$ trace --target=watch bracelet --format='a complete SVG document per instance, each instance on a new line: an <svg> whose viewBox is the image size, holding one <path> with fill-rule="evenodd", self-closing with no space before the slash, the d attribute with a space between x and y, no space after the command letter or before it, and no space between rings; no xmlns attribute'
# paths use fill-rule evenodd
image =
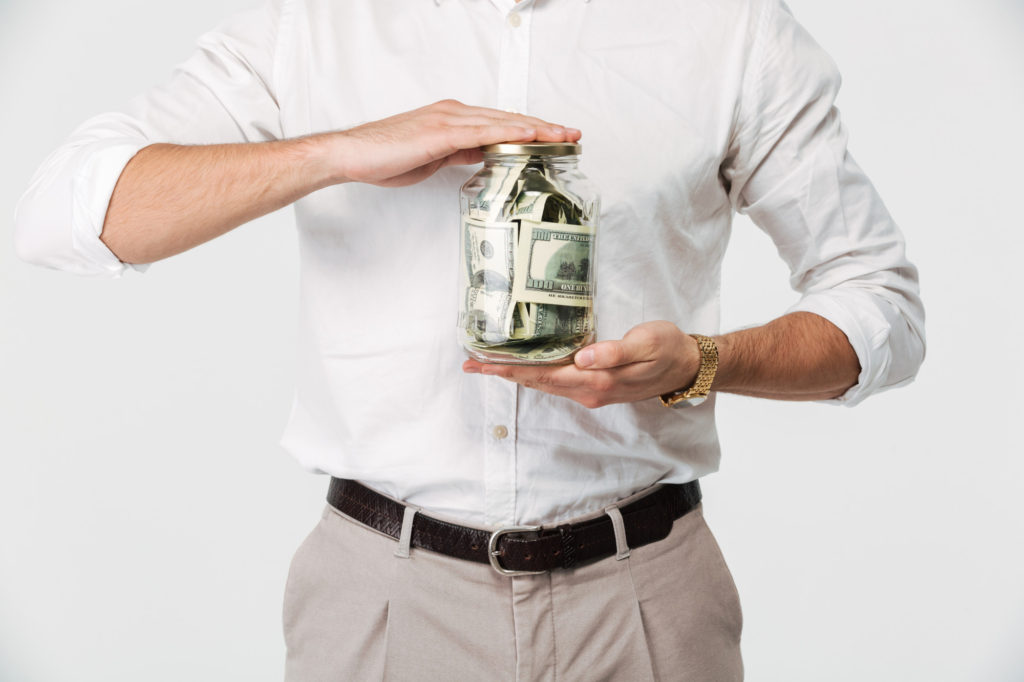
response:
<svg viewBox="0 0 1024 682"><path fill-rule="evenodd" d="M712 338L697 334L690 334L697 342L701 354L700 363L697 374L692 385L688 388L670 392L660 396L661 401L665 406L670 407L683 400L706 397L709 392L718 368L718 352L717 345Z"/></svg>

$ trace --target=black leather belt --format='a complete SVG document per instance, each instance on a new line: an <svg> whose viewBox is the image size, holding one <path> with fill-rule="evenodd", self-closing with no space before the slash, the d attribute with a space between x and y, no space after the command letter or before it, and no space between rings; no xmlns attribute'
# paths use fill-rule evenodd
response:
<svg viewBox="0 0 1024 682"><path fill-rule="evenodd" d="M551 527L508 527L490 531L456 525L417 512L413 521L411 546L463 559L491 565L502 574L513 575L546 571L557 568L570 568L578 563L613 556L617 551L612 521L607 514L582 522ZM663 539L669 535L673 522L695 508L702 498L699 483L693 480L686 484L664 484L648 495L620 508L629 547L635 548ZM402 504L351 480L332 478L327 497L328 503L337 510L361 523L396 539L400 537L405 508Z"/></svg>

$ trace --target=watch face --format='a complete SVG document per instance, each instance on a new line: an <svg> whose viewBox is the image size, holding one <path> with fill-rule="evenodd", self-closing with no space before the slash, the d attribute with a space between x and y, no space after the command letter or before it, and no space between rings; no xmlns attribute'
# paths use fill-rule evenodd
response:
<svg viewBox="0 0 1024 682"><path fill-rule="evenodd" d="M671 405L674 409L679 409L698 406L707 400L705 395L700 397L695 397L681 400Z"/></svg>

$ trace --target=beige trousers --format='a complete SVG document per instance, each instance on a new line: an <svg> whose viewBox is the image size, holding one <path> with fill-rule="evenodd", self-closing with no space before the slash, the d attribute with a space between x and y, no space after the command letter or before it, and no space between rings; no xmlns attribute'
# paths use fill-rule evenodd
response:
<svg viewBox="0 0 1024 682"><path fill-rule="evenodd" d="M739 645L742 621L738 596L731 576L699 507L676 522L668 539L631 550L627 559L609 558L536 576L504 577L488 566L413 548L408 558L397 557L397 541L355 522L328 506L320 522L297 551L291 566L284 599L284 629L287 648L286 677L287 682L512 680L521 681L676 680L691 682L730 682L743 679Z"/></svg>

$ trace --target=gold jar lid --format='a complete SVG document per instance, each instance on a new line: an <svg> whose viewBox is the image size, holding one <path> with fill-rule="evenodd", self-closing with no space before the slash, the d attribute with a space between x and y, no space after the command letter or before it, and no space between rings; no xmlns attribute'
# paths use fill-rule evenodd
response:
<svg viewBox="0 0 1024 682"><path fill-rule="evenodd" d="M556 156L579 155L582 151L582 145L575 143L557 142L532 142L523 144L509 143L504 143L487 145L480 148L483 153L500 154L527 155L533 156L546 155Z"/></svg>

